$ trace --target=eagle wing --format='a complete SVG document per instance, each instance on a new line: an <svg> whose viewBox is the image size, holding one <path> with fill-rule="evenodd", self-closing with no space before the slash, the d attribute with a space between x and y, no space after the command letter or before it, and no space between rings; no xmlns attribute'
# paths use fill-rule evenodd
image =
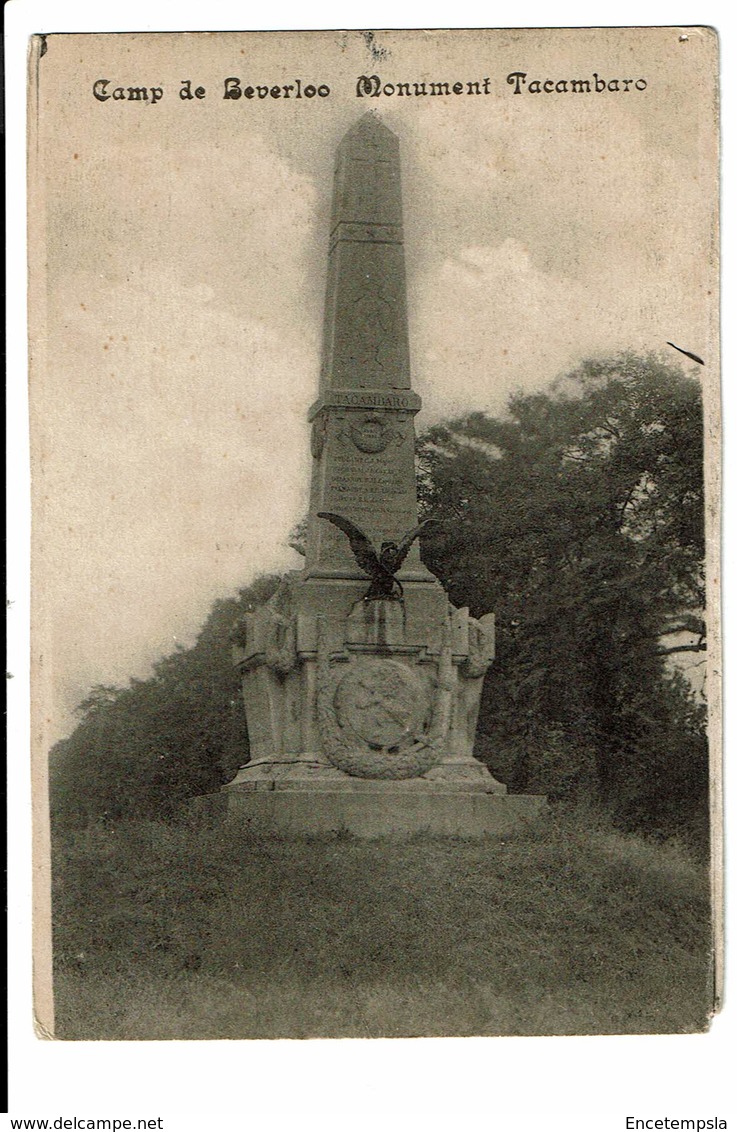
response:
<svg viewBox="0 0 737 1132"><path fill-rule="evenodd" d="M413 543L422 531L427 525L436 523L439 521L431 518L424 521L415 528L405 534L399 543L396 550L392 556L392 573L396 572L401 566L405 560Z"/></svg>
<svg viewBox="0 0 737 1132"><path fill-rule="evenodd" d="M358 564L368 576L373 577L383 572L379 558L373 546L368 538L355 524L341 516L333 513L319 512L317 516L326 519L338 528L348 537L351 549Z"/></svg>

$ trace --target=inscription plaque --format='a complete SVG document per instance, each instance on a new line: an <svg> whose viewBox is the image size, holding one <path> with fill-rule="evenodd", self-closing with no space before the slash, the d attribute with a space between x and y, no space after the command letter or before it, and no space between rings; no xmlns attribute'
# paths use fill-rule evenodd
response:
<svg viewBox="0 0 737 1132"><path fill-rule="evenodd" d="M410 414L399 412L364 413L339 411L330 415L323 445L313 479L312 512L329 511L349 518L376 542L386 539L398 539L417 524L417 505L414 463L414 430ZM312 537L308 552L310 562L320 567L355 568L355 562L345 538L328 524L310 523ZM414 545L406 562L409 568L419 565L419 551Z"/></svg>

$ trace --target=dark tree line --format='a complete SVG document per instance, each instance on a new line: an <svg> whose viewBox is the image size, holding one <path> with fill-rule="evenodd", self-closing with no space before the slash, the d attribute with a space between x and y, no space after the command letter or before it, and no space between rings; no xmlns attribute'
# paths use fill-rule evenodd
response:
<svg viewBox="0 0 737 1132"><path fill-rule="evenodd" d="M480 753L515 791L543 791L554 797L584 796L597 800L625 824L667 830L705 823L708 771L704 710L673 660L677 653L704 650L704 535L702 406L698 384L656 358L623 357L587 363L545 393L514 397L504 420L479 414L431 429L420 442L420 486L424 511L447 521L424 548L425 560L447 586L451 599L478 614L494 608L498 624L498 657L486 682L480 726Z"/></svg>
<svg viewBox="0 0 737 1132"><path fill-rule="evenodd" d="M238 678L231 662L230 636L237 619L273 594L279 579L273 576L259 578L234 598L215 602L193 648L180 648L155 664L152 676L145 680L132 679L126 688L97 686L79 706L80 722L70 737L56 744L50 755L50 779L52 822L62 827L80 827L95 819L115 820L127 817L169 817L176 813L189 797L219 789L248 758L248 737Z"/></svg>
<svg viewBox="0 0 737 1132"><path fill-rule="evenodd" d="M447 521L428 530L422 557L445 585L452 601L477 615L496 611L499 653L485 684L477 752L511 789L595 801L628 827L666 833L703 831L707 821L708 769L704 709L675 661L679 652L697 654L704 650L704 531L702 410L698 383L656 358L623 357L586 363L544 393L513 397L503 418L479 413L431 428L418 442L418 471L422 512ZM239 615L274 592L276 578L261 578L232 600L216 602L195 646L159 661L150 680L133 680L126 689L96 688L80 707L80 723L70 738L56 745L51 756L52 807L58 823L77 826L97 817L168 816L190 796L218 788L247 758L248 740L237 680L230 661L229 633Z"/></svg>

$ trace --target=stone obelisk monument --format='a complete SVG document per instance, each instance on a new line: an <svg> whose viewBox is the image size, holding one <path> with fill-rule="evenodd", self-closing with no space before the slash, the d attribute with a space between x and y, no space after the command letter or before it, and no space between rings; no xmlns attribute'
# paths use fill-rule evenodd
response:
<svg viewBox="0 0 737 1132"><path fill-rule="evenodd" d="M466 609L455 609L420 557L414 453L414 418L422 403L411 389L398 138L372 114L365 114L346 135L337 150L319 396L309 412L313 465L305 567L288 575L272 599L237 626L233 658L241 674L251 758L220 796L232 818L256 821L287 831L346 829L366 835L424 829L465 835L505 830L538 808L542 799L510 795L472 755L483 677L494 655L494 614L473 620Z"/></svg>

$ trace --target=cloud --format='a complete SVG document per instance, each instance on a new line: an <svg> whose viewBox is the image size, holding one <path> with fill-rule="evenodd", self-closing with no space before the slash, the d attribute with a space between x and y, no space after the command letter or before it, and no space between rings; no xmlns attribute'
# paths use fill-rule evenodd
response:
<svg viewBox="0 0 737 1132"><path fill-rule="evenodd" d="M305 511L309 466L305 421L310 389L316 385L316 341L297 331L287 334L258 320L245 320L214 306L209 288L181 286L167 270L153 269L100 292L89 273L67 278L60 317L69 328L54 361L54 382L65 394L52 414L37 423L36 448L42 454L43 497L38 509L39 539L44 548L45 601L54 612L54 651L64 718L93 682L122 682L181 641L189 642L213 600L248 582L256 572L295 566L295 556L284 544L289 530Z"/></svg>
<svg viewBox="0 0 737 1132"><path fill-rule="evenodd" d="M138 277L138 286L144 285L151 264L172 264L179 286L207 286L222 306L258 318L288 323L305 298L305 277L311 248L316 189L311 178L293 169L264 135L245 125L236 146L216 133L189 137L186 144L169 138L164 146L157 131L149 141L130 131L101 151L87 148L83 137L76 141L80 151L73 160L68 137L50 144L48 162L63 180L63 191L49 196L48 240L49 280L53 288L66 289L68 274L93 272L97 290ZM159 292L151 292L151 303L159 302Z"/></svg>
<svg viewBox="0 0 737 1132"><path fill-rule="evenodd" d="M180 642L190 643L215 597L231 593L258 573L297 565L284 540L306 509L309 469L306 412L318 382L319 317L310 307L320 290L305 286L312 250L316 187L310 177L293 169L266 136L243 123L237 147L221 131L193 130L184 143L170 136L162 146L160 132L121 131L103 147L70 129L48 141L47 162L59 191L48 195L48 374L38 374L33 388L37 547L43 547L43 606L53 644L57 733L72 725L71 710L94 682L125 683L130 675L145 676L151 662Z"/></svg>
<svg viewBox="0 0 737 1132"><path fill-rule="evenodd" d="M497 247L471 247L446 260L437 271L425 274L417 283L416 369L421 379L416 386L425 396L428 419L475 409L502 413L511 391L538 389L563 369L578 363L583 340L593 352L610 344L608 329L600 319L596 299L574 280L549 275L535 268L528 251L519 241L507 240Z"/></svg>

